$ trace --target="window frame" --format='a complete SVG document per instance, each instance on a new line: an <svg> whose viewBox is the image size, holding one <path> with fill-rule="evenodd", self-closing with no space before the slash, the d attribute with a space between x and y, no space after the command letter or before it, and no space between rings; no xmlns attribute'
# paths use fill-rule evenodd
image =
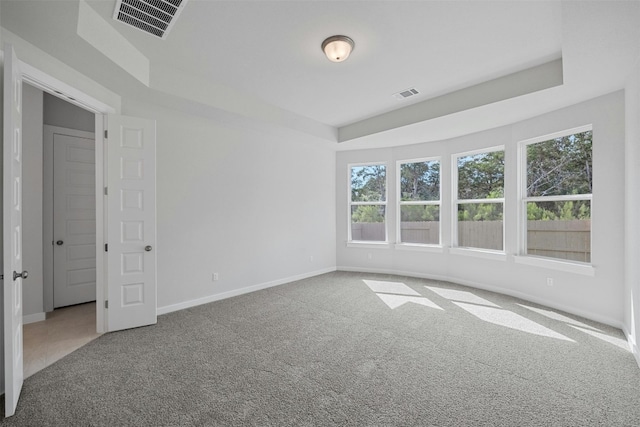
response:
<svg viewBox="0 0 640 427"><path fill-rule="evenodd" d="M505 145L497 145L474 150L451 154L451 182L452 200L451 205L452 209L451 216L452 220L451 227L451 249L453 253L461 254L466 252L469 253L485 253L491 256L496 255L506 255L506 217L507 217L505 197L492 199L459 199L459 181L458 158L493 152L502 151L505 156L505 163L504 167L506 170L506 152ZM462 204L484 204L487 203L502 203L502 250L475 247L459 246L458 231L458 207ZM506 183L503 183L503 194L506 194ZM502 174L505 175L505 169Z"/></svg>
<svg viewBox="0 0 640 427"><path fill-rule="evenodd" d="M557 269L571 271L578 269L580 273L592 275L593 258L589 262L585 262L528 254L527 249L528 222L527 215L527 203L534 202L590 201L591 219L593 223L593 193L587 194L527 197L527 147L530 145L551 140L558 138L589 131L593 132L593 124L585 125L527 139L518 142L518 237L518 262L526 264L537 265L542 264ZM593 233L591 230L589 245L591 252L593 247Z"/></svg>
<svg viewBox="0 0 640 427"><path fill-rule="evenodd" d="M366 245L376 246L388 244L388 217L389 181L389 170L387 162L370 162L348 163L347 168L347 223L348 227L347 244ZM375 166L379 166L381 165L385 166L385 194L384 201L366 202L356 202L352 201L352 183L351 179L352 175L352 168L356 167ZM384 241L353 240L352 235L352 206L367 206L365 205L380 206L385 206L385 216L384 225L385 237Z"/></svg>
<svg viewBox="0 0 640 427"><path fill-rule="evenodd" d="M407 248L411 247L420 248L442 248L442 223L441 219L442 213L442 160L441 156L433 156L429 157L401 160L396 160L396 193L397 197L396 210L396 246ZM439 177L439 187L438 185L439 199L436 201L402 201L401 182L401 171L402 165L414 163L430 162L431 161L436 161L440 164ZM401 207L410 205L427 206L425 205L438 206L439 208L440 225L437 244L404 242L402 241L401 228Z"/></svg>

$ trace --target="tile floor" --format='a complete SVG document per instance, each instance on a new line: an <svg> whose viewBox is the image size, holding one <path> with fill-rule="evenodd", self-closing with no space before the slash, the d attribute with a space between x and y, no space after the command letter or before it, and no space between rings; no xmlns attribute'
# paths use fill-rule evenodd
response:
<svg viewBox="0 0 640 427"><path fill-rule="evenodd" d="M26 378L81 347L101 335L96 332L96 313L95 302L57 309L47 315L46 320L29 324L23 326L24 366L24 377Z"/></svg>

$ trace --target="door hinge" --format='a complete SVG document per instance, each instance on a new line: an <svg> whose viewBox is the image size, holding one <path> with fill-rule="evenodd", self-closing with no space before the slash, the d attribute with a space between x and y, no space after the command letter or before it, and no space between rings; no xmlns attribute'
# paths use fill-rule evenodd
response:
<svg viewBox="0 0 640 427"><path fill-rule="evenodd" d="M104 130L104 138L107 139L108 139L108 130Z"/></svg>
<svg viewBox="0 0 640 427"><path fill-rule="evenodd" d="M104 308L107 309L108 309L108 300L105 300Z"/></svg>
<svg viewBox="0 0 640 427"><path fill-rule="evenodd" d="M108 244L105 244L104 247L105 252L108 252Z"/></svg>
<svg viewBox="0 0 640 427"><path fill-rule="evenodd" d="M0 280L4 280L4 275L2 274L0 274Z"/></svg>
<svg viewBox="0 0 640 427"><path fill-rule="evenodd" d="M105 196L108 195L108 187L104 187L104 194Z"/></svg>

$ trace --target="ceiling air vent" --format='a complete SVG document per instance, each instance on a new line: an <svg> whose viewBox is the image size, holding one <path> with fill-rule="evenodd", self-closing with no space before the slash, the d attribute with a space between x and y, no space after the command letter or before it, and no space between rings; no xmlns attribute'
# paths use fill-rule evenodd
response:
<svg viewBox="0 0 640 427"><path fill-rule="evenodd" d="M165 39L169 31L172 27L175 21L184 8L187 0L117 0L113 18L140 30L160 38Z"/></svg>
<svg viewBox="0 0 640 427"><path fill-rule="evenodd" d="M402 100L416 95L419 94L418 90L414 88L410 88L405 90L404 90L394 94L393 97L399 100Z"/></svg>

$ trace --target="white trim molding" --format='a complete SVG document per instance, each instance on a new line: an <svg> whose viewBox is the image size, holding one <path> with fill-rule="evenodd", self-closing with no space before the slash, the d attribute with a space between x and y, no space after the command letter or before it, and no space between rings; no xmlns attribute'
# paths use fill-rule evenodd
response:
<svg viewBox="0 0 640 427"><path fill-rule="evenodd" d="M354 248L375 249L387 249L391 247L391 244L388 242L366 241L346 241L346 247Z"/></svg>
<svg viewBox="0 0 640 427"><path fill-rule="evenodd" d="M46 320L46 313L42 312L38 313L36 313L28 315L23 315L23 325L34 323Z"/></svg>
<svg viewBox="0 0 640 427"><path fill-rule="evenodd" d="M271 281L248 286L208 296L157 308L157 315L161 315L201 305L229 298L269 288L312 277L336 271L336 266L323 269Z"/></svg>

